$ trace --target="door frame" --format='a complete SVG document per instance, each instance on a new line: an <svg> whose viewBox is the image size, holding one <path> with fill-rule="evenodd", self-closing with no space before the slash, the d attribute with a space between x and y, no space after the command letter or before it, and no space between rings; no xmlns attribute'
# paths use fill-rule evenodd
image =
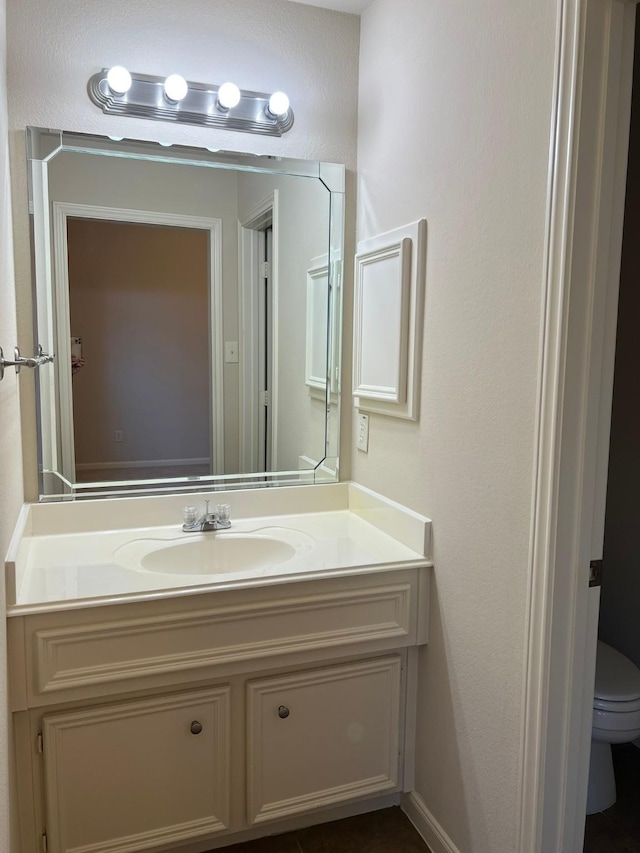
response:
<svg viewBox="0 0 640 853"><path fill-rule="evenodd" d="M259 269L261 256L260 241L264 228L270 222L272 230L272 251L270 281L272 305L271 350L271 386L268 390L269 398L271 469L277 471L278 377L278 341L279 217L279 189L274 190L238 217L239 277L239 349L240 355L239 422L239 469L241 473L259 473L258 451L260 394L258 365L259 361L258 345L261 313L256 284L261 274Z"/></svg>
<svg viewBox="0 0 640 853"><path fill-rule="evenodd" d="M58 365L69 365L71 361L71 346L67 219L71 217L205 230L209 233L209 323L211 344L210 349L210 446L211 474L224 472L224 400L223 377L224 355L222 285L222 220L181 214L147 211L54 201L52 205L53 247L55 294L55 309L56 359ZM76 481L73 412L72 380L70 371L58 369L59 421L62 473L71 483Z"/></svg>
<svg viewBox="0 0 640 853"><path fill-rule="evenodd" d="M599 590L588 589L589 560L602 556L602 549L617 307L629 133L636 0L559 0L549 179L533 503L527 610L518 839L518 853L580 853L583 844L591 728Z"/></svg>

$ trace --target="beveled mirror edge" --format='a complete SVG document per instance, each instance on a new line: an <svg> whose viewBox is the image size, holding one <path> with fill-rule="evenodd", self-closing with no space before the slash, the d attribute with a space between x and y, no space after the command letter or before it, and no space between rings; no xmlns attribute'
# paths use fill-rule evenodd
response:
<svg viewBox="0 0 640 853"><path fill-rule="evenodd" d="M44 417L55 417L55 390L52 383L53 371L48 378L37 373L35 384L38 449L38 488L40 502L173 493L177 494L197 491L321 484L339 481L339 461L341 406L340 386L345 226L345 167L341 164L229 151L220 151L180 145L164 147L153 141L133 139L112 139L106 136L35 127L26 127L26 145L30 223L32 288L34 304L33 326L36 345L40 342L42 331L52 323L51 311L42 316L45 303L39 267L49 264L43 232L48 226L48 197L46 185L46 164L60 151L73 151L106 156L152 159L157 162L200 166L241 171L313 178L322 181L330 195L329 248L329 288L333 295L328 324L325 441L324 457L308 469L240 474L201 475L194 477L148 480L83 483L70 483L52 466L47 468L42 426ZM36 201L47 205L44 224L36 215ZM46 488L47 481L60 483L61 489ZM49 447L49 458L55 461L58 449Z"/></svg>
<svg viewBox="0 0 640 853"><path fill-rule="evenodd" d="M106 156L142 158L147 157L159 162L194 165L206 167L314 178L321 179L330 193L345 193L345 165L314 160L307 160L226 150L203 148L178 144L164 145L156 141L130 138L113 138L99 135L30 126L26 128L27 160L48 161L61 150L100 154Z"/></svg>

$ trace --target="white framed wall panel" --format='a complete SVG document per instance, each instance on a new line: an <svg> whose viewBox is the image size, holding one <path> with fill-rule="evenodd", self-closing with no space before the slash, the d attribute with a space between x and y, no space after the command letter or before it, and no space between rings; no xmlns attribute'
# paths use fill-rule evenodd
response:
<svg viewBox="0 0 640 853"><path fill-rule="evenodd" d="M360 242L355 261L354 347L353 393L356 406L362 410L415 420L418 413L426 257L426 219L408 225Z"/></svg>

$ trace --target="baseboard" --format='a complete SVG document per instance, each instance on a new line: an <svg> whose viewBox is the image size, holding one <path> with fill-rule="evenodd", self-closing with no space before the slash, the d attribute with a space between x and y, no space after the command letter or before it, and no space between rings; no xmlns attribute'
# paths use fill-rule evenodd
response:
<svg viewBox="0 0 640 853"><path fill-rule="evenodd" d="M432 814L418 794L411 792L402 798L402 809L433 853L461 853Z"/></svg>
<svg viewBox="0 0 640 853"><path fill-rule="evenodd" d="M98 470L159 467L170 467L204 465L210 463L210 458L185 458L181 459L166 459L144 460L77 463L76 470Z"/></svg>

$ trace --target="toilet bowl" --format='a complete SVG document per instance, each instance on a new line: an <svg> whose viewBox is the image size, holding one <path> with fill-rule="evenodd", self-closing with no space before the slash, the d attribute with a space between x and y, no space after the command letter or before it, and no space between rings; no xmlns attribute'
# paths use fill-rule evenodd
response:
<svg viewBox="0 0 640 853"><path fill-rule="evenodd" d="M603 811L616 802L616 790L611 751L611 744L627 743L640 737L640 669L621 653L598 640L592 731L587 810L587 814Z"/></svg>

